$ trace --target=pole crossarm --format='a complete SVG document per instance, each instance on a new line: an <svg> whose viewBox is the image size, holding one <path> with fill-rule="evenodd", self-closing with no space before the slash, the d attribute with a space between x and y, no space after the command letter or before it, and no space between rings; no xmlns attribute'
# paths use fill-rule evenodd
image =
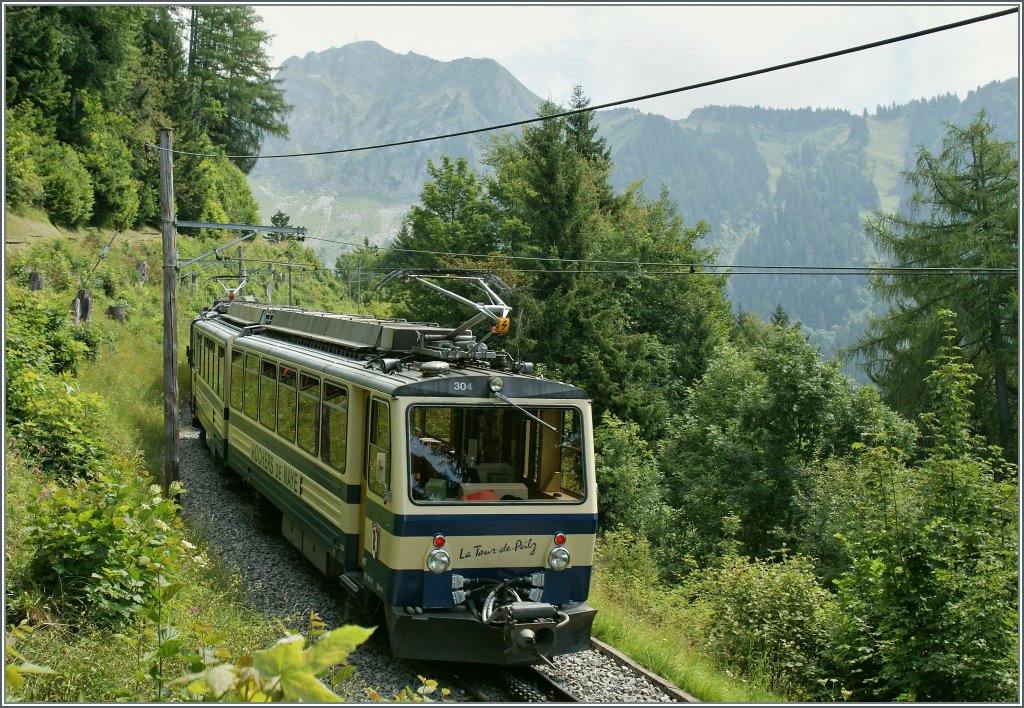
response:
<svg viewBox="0 0 1024 708"><path fill-rule="evenodd" d="M253 237L259 233L269 232L274 233L291 233L303 235L307 234L307 229L302 227L264 226L257 225L225 224L206 222L182 221L175 221L176 227L217 229L251 231L251 233L216 248L188 261L178 264L179 271L191 264L204 259L236 244Z"/></svg>
<svg viewBox="0 0 1024 708"><path fill-rule="evenodd" d="M230 230L261 232L290 233L305 235L307 231L306 227L295 227L233 224L187 221L176 221L175 224L178 228L200 228Z"/></svg>

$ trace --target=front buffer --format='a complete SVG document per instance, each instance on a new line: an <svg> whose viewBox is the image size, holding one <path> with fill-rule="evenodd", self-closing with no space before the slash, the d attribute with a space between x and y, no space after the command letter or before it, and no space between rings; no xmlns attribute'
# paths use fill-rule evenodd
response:
<svg viewBox="0 0 1024 708"><path fill-rule="evenodd" d="M386 606L385 612L392 653L396 658L409 658L498 665L522 665L544 663L547 657L581 651L589 649L592 624L597 611L585 602L556 606L541 602L514 601L492 608L484 607L482 614L458 607L448 610L429 610Z"/></svg>

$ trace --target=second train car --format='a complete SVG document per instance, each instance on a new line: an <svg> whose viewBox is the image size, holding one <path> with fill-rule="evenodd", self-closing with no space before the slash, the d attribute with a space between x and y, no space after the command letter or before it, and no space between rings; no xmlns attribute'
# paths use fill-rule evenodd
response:
<svg viewBox="0 0 1024 708"><path fill-rule="evenodd" d="M597 497L590 402L581 388L533 375L532 367L488 346L485 340L508 329L508 311L490 280L482 276L404 272L401 277L423 283L478 309L469 321L453 329L431 324L330 313L254 302L219 301L192 320L189 353L192 410L213 455L244 478L281 511L283 534L326 575L335 577L361 607L382 612L395 657L513 665L545 662L552 656L587 649L595 611L587 602L597 523ZM487 293L490 304L475 303L437 284L439 277L457 278ZM494 323L489 333L478 340L471 329L489 318Z"/></svg>

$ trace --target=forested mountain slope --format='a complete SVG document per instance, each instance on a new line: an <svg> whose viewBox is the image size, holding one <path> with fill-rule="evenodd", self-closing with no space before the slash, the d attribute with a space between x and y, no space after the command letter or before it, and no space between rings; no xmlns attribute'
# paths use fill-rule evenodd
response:
<svg viewBox="0 0 1024 708"><path fill-rule="evenodd" d="M984 109L1001 138L1017 140L1017 78L982 86L961 99L951 94L900 105L878 106L873 114L855 115L839 110L712 106L696 110L685 120L677 121L629 107L599 112L596 121L611 150L613 186L619 191L635 180L644 180L644 190L653 198L665 187L689 226L703 219L712 227L706 245L719 249L719 264L855 266L870 264L874 256L864 233L862 217L874 209L897 209L906 192L900 172L912 163L916 147L934 148L948 121L963 125ZM346 149L413 140L535 117L541 101L494 61L474 58L443 62L414 54L398 55L373 42L360 42L286 61L278 76L289 103L295 104L287 138L266 137L264 155ZM396 235L403 214L416 202L427 176L425 161L445 155L468 158L473 169L487 171L477 159L490 132L432 142L287 160L262 160L248 176L265 221L279 209L310 230L312 246L329 266L338 253L366 239L372 244L386 243ZM735 306L767 315L779 305L810 331L827 356L860 333L874 304L862 275L741 275L736 269L729 285Z"/></svg>
<svg viewBox="0 0 1024 708"><path fill-rule="evenodd" d="M278 74L288 101L293 104L289 138L266 137L262 155L323 151L406 141L515 121L535 115L540 100L493 60L470 59L442 62L412 53L398 55L368 40L286 61ZM282 160L261 160L248 178L266 220L279 209L289 214L293 223L308 227L312 236L379 243L394 236L403 213L416 201L426 179L426 159L438 160L442 154L468 157L475 168L481 136L471 135L451 139L376 150ZM333 264L334 256L345 247L312 241L325 263Z"/></svg>
<svg viewBox="0 0 1024 708"><path fill-rule="evenodd" d="M908 194L900 172L912 165L918 145L934 151L948 121L963 126L984 109L1001 139L1018 141L1017 79L987 84L961 100L952 95L877 108L875 114L856 116L841 110L777 110L754 107L708 107L694 111L684 122L621 108L599 116L615 162L614 184L621 189L632 180L645 179L645 190L653 196L665 185L689 224L704 218L711 227L710 245L718 248L720 264L795 266L858 266L872 264L874 256L861 221L870 210L896 210ZM742 309L768 314L779 304L795 319L803 323L826 354L847 343L863 329L868 312L875 307L862 275L743 275L737 268L730 282L731 298Z"/></svg>

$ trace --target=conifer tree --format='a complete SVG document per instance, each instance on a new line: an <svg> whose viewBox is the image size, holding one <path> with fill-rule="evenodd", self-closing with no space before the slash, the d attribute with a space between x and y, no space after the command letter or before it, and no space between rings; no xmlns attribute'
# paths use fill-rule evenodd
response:
<svg viewBox="0 0 1024 708"><path fill-rule="evenodd" d="M187 69L195 120L215 144L222 145L228 155L258 155L264 134L286 137L288 130L285 118L291 109L279 88L280 81L271 76L273 69L264 50L271 35L258 28L259 18L254 7L198 5L189 9L189 45ZM247 174L256 163L253 159L238 160L238 168Z"/></svg>
<svg viewBox="0 0 1024 708"><path fill-rule="evenodd" d="M867 232L891 266L909 269L881 274L871 280L871 289L889 303L888 314L872 319L868 330L851 350L863 359L865 369L888 403L909 418L930 408L932 400L924 382L929 372L929 362L939 351L942 335L936 312L945 308L958 314L962 355L980 377L974 392L974 422L991 443L1001 446L1008 459L1016 456L1017 421L1013 413L1017 407L1018 298L1016 265L1018 260L1018 163L1012 143L992 139L993 127L982 112L966 129L949 124L939 155L919 148L914 169L903 174L914 191L907 214L875 212L866 222ZM976 271L942 273L942 268L968 268Z"/></svg>

